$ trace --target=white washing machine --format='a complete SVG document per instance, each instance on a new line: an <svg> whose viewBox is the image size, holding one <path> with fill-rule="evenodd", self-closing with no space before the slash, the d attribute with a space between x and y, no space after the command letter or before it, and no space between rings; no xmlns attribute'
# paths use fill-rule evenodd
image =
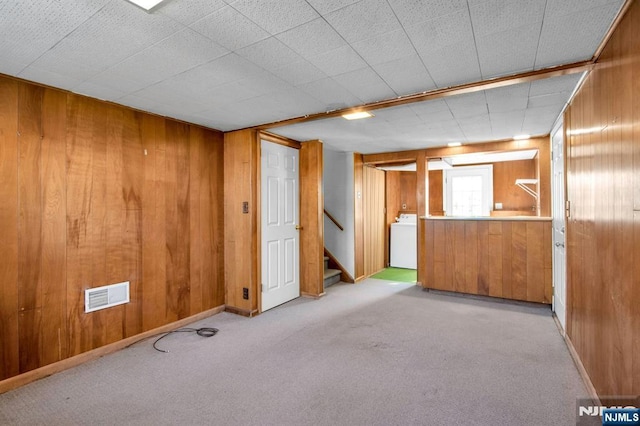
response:
<svg viewBox="0 0 640 426"><path fill-rule="evenodd" d="M390 238L390 266L394 267L410 269L417 269L417 214L401 214L396 223L391 223Z"/></svg>

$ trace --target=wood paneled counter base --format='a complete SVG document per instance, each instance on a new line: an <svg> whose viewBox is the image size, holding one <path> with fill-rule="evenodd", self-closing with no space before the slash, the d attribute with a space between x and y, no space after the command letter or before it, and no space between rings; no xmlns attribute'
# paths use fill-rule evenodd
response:
<svg viewBox="0 0 640 426"><path fill-rule="evenodd" d="M499 218L475 218L421 217L419 231L420 257L418 267L418 281L426 288L541 303L550 304L552 293L552 268L551 223L550 218L533 217Z"/></svg>

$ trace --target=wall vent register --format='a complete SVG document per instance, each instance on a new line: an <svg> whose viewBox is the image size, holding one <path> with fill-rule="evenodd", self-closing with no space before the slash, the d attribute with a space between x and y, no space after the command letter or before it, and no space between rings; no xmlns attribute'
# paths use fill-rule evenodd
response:
<svg viewBox="0 0 640 426"><path fill-rule="evenodd" d="M88 289L85 292L85 313L91 312L119 305L131 302L130 301L130 285L129 281L119 283L100 287Z"/></svg>

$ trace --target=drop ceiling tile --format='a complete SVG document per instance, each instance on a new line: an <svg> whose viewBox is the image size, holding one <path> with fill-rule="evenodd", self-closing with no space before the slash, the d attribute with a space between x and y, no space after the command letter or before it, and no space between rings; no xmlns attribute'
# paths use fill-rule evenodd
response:
<svg viewBox="0 0 640 426"><path fill-rule="evenodd" d="M561 108L563 105L567 103L570 93L568 92L562 92L558 93L544 95L534 96L529 98L528 108L532 108L547 107L556 106Z"/></svg>
<svg viewBox="0 0 640 426"><path fill-rule="evenodd" d="M400 29L392 32L379 35L375 37L352 44L353 49L369 64L372 65L380 64L398 59L404 58L416 54L415 50L404 30Z"/></svg>
<svg viewBox="0 0 640 426"><path fill-rule="evenodd" d="M191 28L219 44L232 51L237 50L264 39L268 38L270 34L242 14L231 7L227 6L212 13L191 25Z"/></svg>
<svg viewBox="0 0 640 426"><path fill-rule="evenodd" d="M612 4L617 6L619 8L624 4L624 0L547 0L547 4L545 14L546 18L562 15L568 15L596 7L604 6Z"/></svg>
<svg viewBox="0 0 640 426"><path fill-rule="evenodd" d="M417 114L421 116L427 116L444 111L450 112L449 106L447 104L444 99L434 99L426 101L410 104L411 109Z"/></svg>
<svg viewBox="0 0 640 426"><path fill-rule="evenodd" d="M431 124L432 123L436 123L446 121L451 121L454 119L453 115L449 109L446 109L438 111L433 111L429 113L425 114L426 113L420 113L419 116L423 122Z"/></svg>
<svg viewBox="0 0 640 426"><path fill-rule="evenodd" d="M60 74L32 66L30 66L23 70L18 76L19 77L28 80L59 88L69 90L71 90L82 82L82 81L69 76Z"/></svg>
<svg viewBox="0 0 640 426"><path fill-rule="evenodd" d="M308 58L309 62L310 62L329 76L334 76L366 67L367 65L361 57L349 46L345 45L334 50L314 57Z"/></svg>
<svg viewBox="0 0 640 426"><path fill-rule="evenodd" d="M406 27L422 22L432 20L438 17L462 10L468 10L466 0L388 0L391 6L403 26Z"/></svg>
<svg viewBox="0 0 640 426"><path fill-rule="evenodd" d="M2 53L0 50L0 57L3 57L3 59L0 63L0 73L9 75L16 76L27 66L27 63L20 62L18 61L8 60L4 58Z"/></svg>
<svg viewBox="0 0 640 426"><path fill-rule="evenodd" d="M435 84L426 69L420 58L416 55L411 56L376 65L372 67L381 77L395 92L399 96L417 93L429 90L435 88Z"/></svg>
<svg viewBox="0 0 640 426"><path fill-rule="evenodd" d="M141 110L161 115L166 115L161 113L164 104L148 99L144 98L134 95L127 95L122 97L117 100L117 103L123 105L127 106Z"/></svg>
<svg viewBox="0 0 640 426"><path fill-rule="evenodd" d="M42 0L37 2L21 1L6 1L0 2L0 58L12 57L12 62L27 65L54 46L63 38L80 26L106 4L110 0L89 0L82 2L63 2L52 0Z"/></svg>
<svg viewBox="0 0 640 426"><path fill-rule="evenodd" d="M441 88L471 82L480 81L482 78L477 57L477 52L474 45L466 42L457 45L449 46L438 51L427 53L421 51L420 53L430 75L433 79L437 86Z"/></svg>
<svg viewBox="0 0 640 426"><path fill-rule="evenodd" d="M304 0L273 1L253 0L237 0L229 4L238 11L265 30L274 35L298 26L315 19L319 18L319 14Z"/></svg>
<svg viewBox="0 0 640 426"><path fill-rule="evenodd" d="M196 67L151 86L146 87L136 94L143 97L143 93L151 93L155 91L166 93L169 96L182 96L192 99L203 99L204 102L209 96L209 90L215 91L217 86L224 84L228 84L261 75L265 73L263 69L243 58L235 54L230 54L203 65Z"/></svg>
<svg viewBox="0 0 640 426"><path fill-rule="evenodd" d="M572 14L552 17L544 20L535 66L537 69L559 64L590 59L609 28L619 8L618 3L608 3L608 4Z"/></svg>
<svg viewBox="0 0 640 426"><path fill-rule="evenodd" d="M395 93L371 68L363 68L333 77L334 80L347 89L365 103L388 99L394 97Z"/></svg>
<svg viewBox="0 0 640 426"><path fill-rule="evenodd" d="M582 73L568 75L545 79L538 80L531 82L530 96L538 96L548 94L552 94L560 92L572 93L576 86L580 80Z"/></svg>
<svg viewBox="0 0 640 426"><path fill-rule="evenodd" d="M535 135L546 134L550 133L552 127L561 112L563 106L547 106L549 107L531 108L526 110L523 124L523 128L530 134Z"/></svg>
<svg viewBox="0 0 640 426"><path fill-rule="evenodd" d="M493 139L493 133L490 121L488 120L481 122L472 122L468 123L463 121L459 125L464 136L464 140L469 141L488 141Z"/></svg>
<svg viewBox="0 0 640 426"><path fill-rule="evenodd" d="M446 47L459 45L465 43L473 45L474 41L471 23L467 10L460 10L442 17L407 27L406 31L418 52L428 54L439 51Z"/></svg>
<svg viewBox="0 0 640 426"><path fill-rule="evenodd" d="M492 129L495 131L504 132L500 135L506 135L506 137L512 137L523 132L523 125L525 113L524 109L520 110L516 110L507 112L490 113L490 118Z"/></svg>
<svg viewBox="0 0 640 426"><path fill-rule="evenodd" d="M246 122L242 114L238 114L234 111L231 111L225 107L217 108L203 111L193 114L204 126L222 131L229 131L245 127L244 122Z"/></svg>
<svg viewBox="0 0 640 426"><path fill-rule="evenodd" d="M88 82L83 82L74 88L74 92L80 94L94 98L109 101L117 102L118 99L126 95L125 92L108 87L98 85Z"/></svg>
<svg viewBox="0 0 640 426"><path fill-rule="evenodd" d="M481 70L483 79L513 74L533 70L537 50L540 31L540 23L535 24L495 33L480 37L476 37L476 42Z"/></svg>
<svg viewBox="0 0 640 426"><path fill-rule="evenodd" d="M137 54L130 57L111 68L113 72L125 76L132 80L147 84L152 84L183 72L229 53L226 49L191 29L185 28Z"/></svg>
<svg viewBox="0 0 640 426"><path fill-rule="evenodd" d="M251 98L256 96L252 89L247 86L243 85L241 81L237 81L230 83L223 84L213 87L207 88L207 100L203 102L207 109L211 109L221 107L228 103L237 102Z"/></svg>
<svg viewBox="0 0 640 426"><path fill-rule="evenodd" d="M302 90L322 102L324 106L323 110L326 111L334 110L361 104L362 101L349 92L343 87L333 80L329 78L323 79L297 86Z"/></svg>
<svg viewBox="0 0 640 426"><path fill-rule="evenodd" d="M545 10L546 0L537 0L519 1L515 2L510 0L490 0L479 3L470 4L471 19L473 23L474 33L476 37L481 37L486 35L537 23L542 22Z"/></svg>
<svg viewBox="0 0 640 426"><path fill-rule="evenodd" d="M227 6L226 2L222 0L189 0L187 1L170 1L160 7L156 12L167 16L185 25L190 25L206 16Z"/></svg>
<svg viewBox="0 0 640 426"><path fill-rule="evenodd" d="M324 110L324 104L302 90L297 88L293 88L291 89L283 90L268 95L277 106L276 109L278 113L278 119L282 119L320 112Z"/></svg>
<svg viewBox="0 0 640 426"><path fill-rule="evenodd" d="M262 73L253 75L249 78L239 80L239 84L253 92L255 96L259 96L269 94L273 94L282 91L293 89L293 86L274 75L264 70Z"/></svg>
<svg viewBox="0 0 640 426"><path fill-rule="evenodd" d="M76 80L83 81L91 78L100 72L100 69L95 68L83 62L72 59L66 58L47 52L32 63L30 66L62 75L65 75Z"/></svg>
<svg viewBox="0 0 640 426"><path fill-rule="evenodd" d="M459 121L465 118L483 115L488 113L487 103L484 91L480 91L456 96L446 97L445 101L449 107L455 119Z"/></svg>
<svg viewBox="0 0 640 426"><path fill-rule="evenodd" d="M146 82L142 82L129 79L129 76L120 74L116 72L112 69L108 69L85 81L88 83L105 87L114 90L121 91L128 94L133 93L150 85Z"/></svg>
<svg viewBox="0 0 640 426"><path fill-rule="evenodd" d="M487 102L489 113L502 113L514 110L524 110L527 106L530 87L530 83L522 83L493 89L484 91Z"/></svg>
<svg viewBox="0 0 640 426"><path fill-rule="evenodd" d="M308 3L318 12L323 15L345 7L355 3L362 0L307 0Z"/></svg>
<svg viewBox="0 0 640 426"><path fill-rule="evenodd" d="M285 32L278 35L277 38L299 54L306 58L312 57L334 50L339 47L346 45L346 41L327 23L324 19L320 18Z"/></svg>
<svg viewBox="0 0 640 426"><path fill-rule="evenodd" d="M347 42L352 43L371 38L381 34L387 33L401 28L400 24L394 14L386 0L363 0L359 2L325 15L327 21Z"/></svg>
<svg viewBox="0 0 640 426"><path fill-rule="evenodd" d="M48 51L46 55L52 55L84 64L88 67L101 70L109 67L169 36L182 28L180 24L161 14L150 14L126 1L112 1L74 31Z"/></svg>
<svg viewBox="0 0 640 426"><path fill-rule="evenodd" d="M273 74L292 85L296 86L322 79L328 77L325 73L309 62L303 59L286 65L272 71Z"/></svg>
<svg viewBox="0 0 640 426"><path fill-rule="evenodd" d="M294 51L275 37L270 38L260 41L237 51L237 54L244 57L262 68L269 70L275 70L294 62L303 59Z"/></svg>

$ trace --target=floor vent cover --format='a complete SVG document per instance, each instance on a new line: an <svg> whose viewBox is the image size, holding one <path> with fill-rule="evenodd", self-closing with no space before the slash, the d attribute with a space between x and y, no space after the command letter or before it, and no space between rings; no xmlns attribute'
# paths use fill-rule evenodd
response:
<svg viewBox="0 0 640 426"><path fill-rule="evenodd" d="M129 303L130 299L129 291L130 285L129 281L119 283L85 290L85 313L86 313L115 306L126 303Z"/></svg>

